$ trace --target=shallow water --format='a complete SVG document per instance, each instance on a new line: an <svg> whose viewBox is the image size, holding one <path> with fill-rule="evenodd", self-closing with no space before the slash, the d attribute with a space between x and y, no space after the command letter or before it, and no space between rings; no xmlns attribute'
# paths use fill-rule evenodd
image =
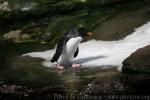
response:
<svg viewBox="0 0 150 100"><path fill-rule="evenodd" d="M81 50L79 57L77 57L76 61L84 64L84 66L79 69L67 68L69 69L61 70L57 69L57 67L46 67L45 64L50 63L50 58L54 52L54 49L52 49L51 45L47 44L33 43L21 43L1 42L0 47L1 45L0 56L1 64L0 71L0 93L5 96L4 94L8 94L18 96L25 97L23 96L31 97L35 97L54 98L54 96L59 97L80 97L90 96L94 98L94 96L103 96L105 97L111 95L120 95L124 94L126 95L130 94L139 95L149 95L149 86L150 80L149 75L145 74L137 74L131 72L130 74L120 72L116 70L117 65L122 63L123 59L124 59L139 48L140 48L150 44L149 36L149 23L139 28L132 34L126 37L122 40L116 41L98 41L94 40L83 43L79 46L81 46L80 50ZM88 46L92 46L86 53L84 49L90 47ZM100 66L98 65L102 65L101 60L105 60L104 65ZM23 56L21 55L28 52L33 52ZM97 51L91 53L92 50ZM90 56L94 54L96 56ZM81 56L86 58L80 58ZM92 67L90 66L92 63Z"/></svg>
<svg viewBox="0 0 150 100"><path fill-rule="evenodd" d="M15 84L20 84L29 86L34 87L43 87L51 85L55 87L56 86L66 83L79 83L87 79L96 77L101 72L106 71L103 69L97 68L93 69L83 68L79 69L75 69L69 68L65 70L60 70L54 67L52 68L48 68L43 66L42 63L44 60L45 59L37 58L32 58L28 56L22 57L20 54L24 52L26 52L32 50L34 51L35 49L37 52L37 48L36 46L37 44L32 44L32 49L29 48L27 47L31 45L29 44L22 44L22 51L21 49L19 53L17 50L21 47L17 46L21 44L10 44L12 45L7 44L8 49L7 47L8 52L4 52L7 54L5 56L7 57L4 63L1 63L0 77L1 81L10 81L17 83ZM39 51L43 50L45 48L46 50L48 46L42 45L43 44L38 44L41 48L39 48ZM33 49L34 48L34 50Z"/></svg>
<svg viewBox="0 0 150 100"><path fill-rule="evenodd" d="M49 68L45 67L40 63L44 61L44 59L38 58L32 58L28 56L25 57L19 56L23 53L31 51L42 51L48 49L50 46L47 44L38 44L38 46L36 43L32 45L32 48L29 48L31 44L9 44L9 42L5 48L5 53L6 58L4 63L1 63L0 76L0 83L1 81L0 89L1 93L5 94L5 93L9 94L13 94L15 98L19 96L23 97L25 96L33 98L36 97L54 98L54 96L58 97L61 96L78 97L87 95L92 97L96 95L99 96L127 94L133 93L134 94L139 94L141 93L146 94L150 92L145 92L144 92L146 88L149 91L148 87L149 85L145 83L150 82L146 80L148 79L149 81L149 75L138 75L140 76L135 75L123 74L119 72L114 68L104 69L97 67L90 69L92 68L88 68L74 69L70 68L65 70L60 70L56 68ZM136 84L140 81L139 80L143 82L144 83ZM21 45L23 49L19 49ZM37 47L39 46L41 47L39 48Z"/></svg>

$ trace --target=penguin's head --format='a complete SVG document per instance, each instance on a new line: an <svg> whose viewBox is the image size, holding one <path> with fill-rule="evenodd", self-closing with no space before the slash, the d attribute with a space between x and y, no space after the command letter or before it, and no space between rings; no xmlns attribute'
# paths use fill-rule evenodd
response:
<svg viewBox="0 0 150 100"><path fill-rule="evenodd" d="M78 28L78 36L81 36L83 38L87 36L92 36L93 34L85 29L83 28Z"/></svg>
<svg viewBox="0 0 150 100"><path fill-rule="evenodd" d="M68 32L65 34L75 38L76 37L82 37L83 38L87 36L92 36L92 33L87 31L86 29L79 27L77 28L73 28Z"/></svg>

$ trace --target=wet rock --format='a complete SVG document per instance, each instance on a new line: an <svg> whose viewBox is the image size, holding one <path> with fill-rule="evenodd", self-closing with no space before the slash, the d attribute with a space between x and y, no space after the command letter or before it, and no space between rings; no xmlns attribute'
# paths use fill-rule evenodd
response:
<svg viewBox="0 0 150 100"><path fill-rule="evenodd" d="M150 46L146 46L146 47L139 49L128 57L123 63L123 72L130 72L128 73L133 72L146 73L150 73Z"/></svg>
<svg viewBox="0 0 150 100"><path fill-rule="evenodd" d="M64 0L44 0L46 1L40 0L28 0L24 1L12 0L3 0L2 4L0 5L0 9L4 11L10 11L10 7L12 11L12 13L15 11L21 11L19 12L18 13L19 16L21 13L21 12L34 13L36 15L37 13L42 14L46 12L53 12L57 13L55 12L63 13L67 11L78 10L84 9L88 7L91 8L95 8L99 6L111 4L116 3L123 1L130 1L128 0L94 0L96 1L90 0L75 0L77 1L72 0L68 1Z"/></svg>
<svg viewBox="0 0 150 100"><path fill-rule="evenodd" d="M28 40L32 37L28 34L22 34L20 38L22 39L20 40Z"/></svg>
<svg viewBox="0 0 150 100"><path fill-rule="evenodd" d="M29 34L24 34L23 35L22 30L13 30L15 31L11 31L9 32L4 34L3 37L4 40L8 40L19 41L23 41L31 39L31 35Z"/></svg>
<svg viewBox="0 0 150 100"><path fill-rule="evenodd" d="M92 83L87 84L86 88L85 89L85 90L80 91L80 95L90 95L88 96L93 95L91 96L95 95L98 96L96 95L100 95L102 96L110 94L112 95L116 93L121 93L125 92L127 88L124 85L123 81L121 79L121 74L114 69L110 69L112 70L107 70L103 72L103 71L99 73L100 75L95 78L92 82Z"/></svg>
<svg viewBox="0 0 150 100"><path fill-rule="evenodd" d="M4 36L4 39L10 39L19 40L19 39L21 35L22 30L14 30L16 31L11 31L5 34L4 34L3 38Z"/></svg>
<svg viewBox="0 0 150 100"><path fill-rule="evenodd" d="M0 11L11 11L10 6L9 8L9 3L6 1L2 2L4 3L0 3Z"/></svg>
<svg viewBox="0 0 150 100"><path fill-rule="evenodd" d="M47 0L45 1L41 0L33 1L35 0L30 1L26 0L27 1L8 0L8 4L10 5L11 9L9 13L4 11L0 13L0 30L1 34L7 33L11 30L14 30L21 29L23 34L26 34L19 40L23 41L27 39L28 42L29 40L38 41L51 42L51 44L55 44L56 42L62 34L63 33L70 28L77 26L82 26L89 30L91 30L95 29L94 32L97 33L94 38L104 40L114 40L119 39L129 34L133 29L146 22L148 18L146 14L147 10L145 12L145 10L147 6L145 2L146 1L131 2L127 0L95 0L97 1L89 0L80 0L76 1L72 0L71 1L61 0ZM110 7L106 6L102 6L102 5L106 5L108 4L112 5ZM116 4L121 1L125 1L124 3ZM139 9L143 10L144 11L140 11ZM60 15L62 16L56 16L58 15L56 14Z"/></svg>
<svg viewBox="0 0 150 100"><path fill-rule="evenodd" d="M116 40L121 39L133 32L135 28L136 28L147 22L149 19L149 14L147 14L146 8L145 10L139 9L140 10L129 12L131 11L127 12L123 12L118 14L119 15L114 16L106 21L105 21L97 27L96 28L94 31L96 34L94 38L98 39L99 40L107 40L105 41Z"/></svg>
<svg viewBox="0 0 150 100"><path fill-rule="evenodd" d="M132 3L134 4L130 3L132 4L130 5L129 4L125 5L120 8L113 8L113 7L110 9L104 8L96 10L83 11L79 13L72 15L63 16L52 19L54 20L49 24L48 29L48 31L52 33L50 37L49 36L49 40L57 40L62 33L63 33L70 28L76 26L80 26L84 27L89 30L95 33L95 34L92 38L99 40L107 40L105 41L116 40L121 39L130 34L134 31L134 29L142 25L148 21L149 21L149 15L147 12L147 7L145 6L143 7L139 5ZM129 9L123 9L127 6L129 6ZM131 6L131 5L135 5L138 7L132 6ZM119 11L117 10L122 9L122 11ZM116 6L118 6L117 4Z"/></svg>
<svg viewBox="0 0 150 100"><path fill-rule="evenodd" d="M35 8L36 8L37 4L38 3L34 3L30 2L32 3L25 3L23 7L22 6L21 11L29 11Z"/></svg>

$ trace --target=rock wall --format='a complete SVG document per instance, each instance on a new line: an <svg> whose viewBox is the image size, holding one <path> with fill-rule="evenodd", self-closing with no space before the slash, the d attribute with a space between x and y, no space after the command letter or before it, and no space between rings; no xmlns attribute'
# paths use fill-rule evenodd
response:
<svg viewBox="0 0 150 100"><path fill-rule="evenodd" d="M5 10L7 11L1 9L0 16L0 39L4 40L9 38L5 38L8 33L12 32L16 33L13 31L21 30L21 33L18 40L16 37L15 39L10 37L9 39L12 41L22 41L20 42L29 41L41 41L48 42L52 44L55 44L56 42L65 31L72 27L81 26L85 27L87 29L96 33L95 37L92 38L94 38L104 40L116 40L121 38L131 33L132 33L133 29L141 25L147 21L148 21L149 17L148 8L149 10L149 1L133 0L132 1L126 0L94 0L96 1L90 0L73 0L69 1L65 0L23 0L24 1L16 0L4 0L0 2L1 5L5 4L9 10ZM5 3L7 2L7 6Z"/></svg>

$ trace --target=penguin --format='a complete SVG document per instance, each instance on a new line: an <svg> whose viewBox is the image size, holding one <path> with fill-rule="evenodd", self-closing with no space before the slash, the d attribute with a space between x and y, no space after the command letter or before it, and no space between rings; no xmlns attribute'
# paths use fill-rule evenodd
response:
<svg viewBox="0 0 150 100"><path fill-rule="evenodd" d="M73 61L74 58L77 57L77 56L79 52L79 48L78 46L83 39L87 36L91 36L94 34L90 32L89 33L86 29L79 27L77 28L73 28L68 31L69 32L64 33L64 34L60 39L57 44L57 47L55 53L52 58L51 61L52 63L57 62L57 66L59 69L63 69L67 67L72 66L74 68L80 68L81 65L79 64L74 64Z"/></svg>

